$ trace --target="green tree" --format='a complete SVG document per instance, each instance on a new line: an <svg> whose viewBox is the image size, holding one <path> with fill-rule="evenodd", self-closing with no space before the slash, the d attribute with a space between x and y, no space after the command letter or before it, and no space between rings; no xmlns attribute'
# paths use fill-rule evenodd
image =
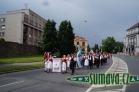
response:
<svg viewBox="0 0 139 92"><path fill-rule="evenodd" d="M5 41L5 39L4 38L0 38L0 41Z"/></svg>
<svg viewBox="0 0 139 92"><path fill-rule="evenodd" d="M63 21L62 21L59 27L58 38L59 47L58 45L61 56L62 55L66 54L65 55L72 53L74 53L76 49L76 47L74 45L74 37L73 28L70 21L65 20Z"/></svg>
<svg viewBox="0 0 139 92"><path fill-rule="evenodd" d="M123 46L124 46L123 42L116 41L115 46L114 53L121 52L123 51Z"/></svg>
<svg viewBox="0 0 139 92"><path fill-rule="evenodd" d="M53 53L57 51L57 32L55 27L56 23L54 20L50 20L48 19L46 23L45 23L43 36L42 41L42 42L41 46L44 51L51 52Z"/></svg>
<svg viewBox="0 0 139 92"><path fill-rule="evenodd" d="M87 48L87 52L90 52L90 47L88 43Z"/></svg>
<svg viewBox="0 0 139 92"><path fill-rule="evenodd" d="M99 48L98 44L95 44L93 48L92 46L93 51L96 53L96 51L99 52L100 51Z"/></svg>
<svg viewBox="0 0 139 92"><path fill-rule="evenodd" d="M112 53L115 47L115 45L116 41L115 41L114 37L107 37L107 38L102 40L102 47L103 51L110 53Z"/></svg>

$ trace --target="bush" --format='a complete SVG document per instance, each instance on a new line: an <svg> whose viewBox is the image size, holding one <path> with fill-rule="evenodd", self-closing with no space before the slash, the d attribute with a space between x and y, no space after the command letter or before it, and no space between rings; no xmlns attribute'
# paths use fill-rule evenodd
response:
<svg viewBox="0 0 139 92"><path fill-rule="evenodd" d="M5 41L5 39L1 38L0 37L0 41Z"/></svg>

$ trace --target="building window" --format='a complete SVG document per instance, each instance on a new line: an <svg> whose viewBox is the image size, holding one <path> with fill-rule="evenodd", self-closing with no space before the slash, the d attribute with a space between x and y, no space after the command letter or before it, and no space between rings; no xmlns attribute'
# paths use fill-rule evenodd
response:
<svg viewBox="0 0 139 92"><path fill-rule="evenodd" d="M1 18L0 21L1 22L5 22L5 18Z"/></svg>
<svg viewBox="0 0 139 92"><path fill-rule="evenodd" d="M31 40L30 42L29 40L29 44L32 44Z"/></svg>
<svg viewBox="0 0 139 92"><path fill-rule="evenodd" d="M4 34L4 32L0 32L0 37L4 37L5 32Z"/></svg>
<svg viewBox="0 0 139 92"><path fill-rule="evenodd" d="M34 38L37 38L35 35Z"/></svg>
<svg viewBox="0 0 139 92"><path fill-rule="evenodd" d="M28 18L24 18L24 21L27 22L28 22Z"/></svg>
<svg viewBox="0 0 139 92"><path fill-rule="evenodd" d="M77 42L77 45L79 45L79 42Z"/></svg>
<svg viewBox="0 0 139 92"><path fill-rule="evenodd" d="M32 36L30 33L29 35L30 39Z"/></svg>
<svg viewBox="0 0 139 92"><path fill-rule="evenodd" d="M82 42L82 46L85 46L85 42Z"/></svg>
<svg viewBox="0 0 139 92"><path fill-rule="evenodd" d="M33 24L33 21L30 20L30 24Z"/></svg>
<svg viewBox="0 0 139 92"><path fill-rule="evenodd" d="M37 26L37 23L34 23L34 26Z"/></svg>
<svg viewBox="0 0 139 92"><path fill-rule="evenodd" d="M0 25L0 29L5 29L5 25Z"/></svg>
<svg viewBox="0 0 139 92"><path fill-rule="evenodd" d="M33 14L30 14L30 17L33 17Z"/></svg>

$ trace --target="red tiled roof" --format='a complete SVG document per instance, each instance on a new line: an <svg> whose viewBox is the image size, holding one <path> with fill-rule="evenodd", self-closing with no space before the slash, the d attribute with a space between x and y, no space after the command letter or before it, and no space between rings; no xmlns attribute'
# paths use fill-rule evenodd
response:
<svg viewBox="0 0 139 92"><path fill-rule="evenodd" d="M139 22L137 23L128 29L126 30L130 30L134 28L139 27Z"/></svg>

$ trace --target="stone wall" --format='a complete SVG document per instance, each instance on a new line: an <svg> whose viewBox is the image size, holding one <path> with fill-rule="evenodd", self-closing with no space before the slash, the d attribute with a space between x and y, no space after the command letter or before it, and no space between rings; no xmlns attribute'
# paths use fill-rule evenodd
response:
<svg viewBox="0 0 139 92"><path fill-rule="evenodd" d="M43 54L43 53L40 47L29 45L16 43L14 42L10 42L0 41L0 57L7 57L11 56L9 57L14 56L25 56L32 55Z"/></svg>

